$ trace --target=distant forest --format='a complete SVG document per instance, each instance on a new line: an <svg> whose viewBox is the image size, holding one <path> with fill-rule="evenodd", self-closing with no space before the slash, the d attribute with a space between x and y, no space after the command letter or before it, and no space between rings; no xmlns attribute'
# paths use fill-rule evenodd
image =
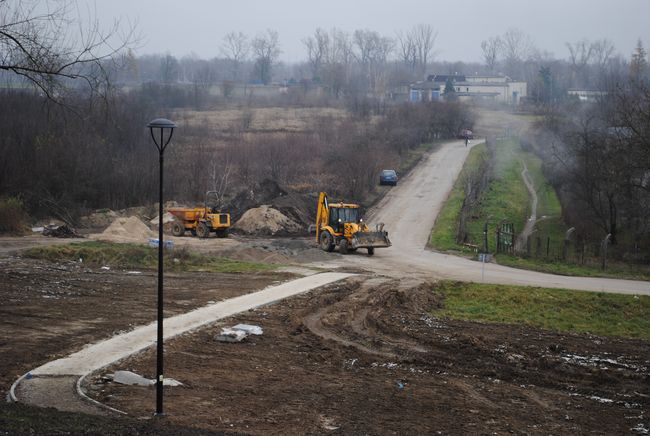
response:
<svg viewBox="0 0 650 436"><path fill-rule="evenodd" d="M255 36L233 31L215 45L215 58L203 59L190 55L179 58L166 54L135 56L129 31L118 44L105 44L117 30L104 34L90 27L81 46L71 47L56 32L69 18L70 11L63 9L41 18L18 6L0 17L0 79L4 85L0 91L0 197L20 200L32 217L55 216L74 223L79 215L95 208L120 208L154 202L157 182L156 159L144 126L154 117L176 118L183 130L170 149L165 190L169 198L200 199L206 189L219 189L225 197L269 179L302 191L325 189L361 201L374 195L378 170L403 164L420 144L455 137L461 129L472 128L476 116L471 105L447 99L438 102L398 103L390 99L393 90L426 78L428 74L502 74L528 83L528 100L515 110L537 115L536 129L523 139L545 160L544 171L560 193L567 221L597 235L610 233L615 244L622 228L635 243L650 247L650 83L646 51L641 40L632 54L621 55L607 39L567 42L565 57L555 58L535 45L529 36L516 28L482 41L483 63L445 62L437 59L436 30L424 23L390 36L362 29L351 32L318 29L304 38L305 61L289 64L280 62L279 32L271 29ZM255 107L331 108L340 111L337 117L325 111L312 117L304 128L257 132L251 128ZM235 109L239 117L226 129L216 129L201 113ZM279 83L288 90L268 97L234 92L248 86L262 86ZM597 99L583 103L568 93L569 89L596 90Z"/></svg>

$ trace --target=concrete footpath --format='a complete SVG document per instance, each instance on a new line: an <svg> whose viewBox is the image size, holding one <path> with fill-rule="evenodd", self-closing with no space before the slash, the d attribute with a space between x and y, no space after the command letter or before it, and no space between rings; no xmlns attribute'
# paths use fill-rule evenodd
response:
<svg viewBox="0 0 650 436"><path fill-rule="evenodd" d="M156 344L157 322L147 325L98 343L90 345L81 350L66 357L45 364L29 372L15 382L10 391L10 398L14 401L19 401L44 407L55 407L61 410L69 410L89 412L87 403L82 408L78 396L82 394L76 382L76 393L71 384L71 379L78 379ZM252 309L282 300L352 276L348 273L321 273L292 281L200 308L187 313L164 319L163 331L165 340L196 329L224 318ZM59 379L64 386L61 390L53 387Z"/></svg>

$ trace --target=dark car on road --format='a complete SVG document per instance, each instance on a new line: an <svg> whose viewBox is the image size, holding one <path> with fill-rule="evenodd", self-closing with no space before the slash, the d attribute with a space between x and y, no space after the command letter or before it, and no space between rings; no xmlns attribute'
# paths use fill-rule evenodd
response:
<svg viewBox="0 0 650 436"><path fill-rule="evenodd" d="M396 186L397 184L398 178L397 173L393 170L382 170L381 174L380 175L379 184L382 185L389 185Z"/></svg>

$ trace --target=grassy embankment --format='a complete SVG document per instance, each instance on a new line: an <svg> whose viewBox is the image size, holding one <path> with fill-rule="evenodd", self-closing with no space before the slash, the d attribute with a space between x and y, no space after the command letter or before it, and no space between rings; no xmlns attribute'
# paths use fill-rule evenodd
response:
<svg viewBox="0 0 650 436"><path fill-rule="evenodd" d="M445 308L435 312L435 316L476 321L512 324L523 324L555 331L585 333L590 333L603 336L615 336L650 340L650 296L621 295L567 290L484 284L465 283L445 281L440 283L436 289L445 295Z"/></svg>
<svg viewBox="0 0 650 436"><path fill-rule="evenodd" d="M482 247L484 223L488 220L488 243L490 252L496 251L495 234L496 226L502 221L514 224L515 232L521 232L530 214L530 196L522 178L523 162L525 162L534 185L538 197L537 222L532 238L531 257L525 258L501 254L497 256L497 261L501 264L514 267L564 275L605 277L650 280L650 268L610 262L606 272L594 265L580 265L560 260L564 235L567 228L561 218L561 206L553 188L543 175L541 168L542 161L534 155L523 151L516 140L496 142L494 152L494 177L467 225L470 243ZM472 254L473 250L455 242L461 207L465 196L464 187L466 178L477 171L482 159L489 159L489 154L485 145L480 145L473 148L453 189L435 224L430 240L430 245L437 250ZM538 237L541 243L539 255L536 255ZM550 243L547 256L547 242L550 238Z"/></svg>
<svg viewBox="0 0 650 436"><path fill-rule="evenodd" d="M78 262L82 260L84 264L93 267L107 266L112 268L131 269L157 269L158 250L147 245L133 244L120 244L101 242L84 242L64 245L39 247L26 250L23 255L30 258L43 259L56 262L63 261L71 261ZM165 254L165 270L170 271L201 271L223 273L243 273L259 271L267 271L275 269L277 265L235 260L223 257L216 257L192 253L182 248L177 248Z"/></svg>

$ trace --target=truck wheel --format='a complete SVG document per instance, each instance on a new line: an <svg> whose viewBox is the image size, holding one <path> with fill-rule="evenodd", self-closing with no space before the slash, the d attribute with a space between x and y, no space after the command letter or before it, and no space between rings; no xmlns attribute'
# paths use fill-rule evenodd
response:
<svg viewBox="0 0 650 436"><path fill-rule="evenodd" d="M217 238L226 238L228 235L228 229L219 229L215 231Z"/></svg>
<svg viewBox="0 0 650 436"><path fill-rule="evenodd" d="M209 236L210 230L207 225L203 222L199 222L196 229L199 238L208 238Z"/></svg>
<svg viewBox="0 0 650 436"><path fill-rule="evenodd" d="M373 256L374 254L374 247L369 247L367 248L368 254L369 256Z"/></svg>
<svg viewBox="0 0 650 436"><path fill-rule="evenodd" d="M332 252L334 249L334 243L332 235L327 231L323 231L320 236L320 245L321 249L328 252Z"/></svg>
<svg viewBox="0 0 650 436"><path fill-rule="evenodd" d="M179 237L184 235L185 231L185 227L184 226L181 222L175 221L172 225L172 235Z"/></svg>
<svg viewBox="0 0 650 436"><path fill-rule="evenodd" d="M346 238L342 238L339 243L339 250L340 254L344 255L348 254L348 248L349 244Z"/></svg>

